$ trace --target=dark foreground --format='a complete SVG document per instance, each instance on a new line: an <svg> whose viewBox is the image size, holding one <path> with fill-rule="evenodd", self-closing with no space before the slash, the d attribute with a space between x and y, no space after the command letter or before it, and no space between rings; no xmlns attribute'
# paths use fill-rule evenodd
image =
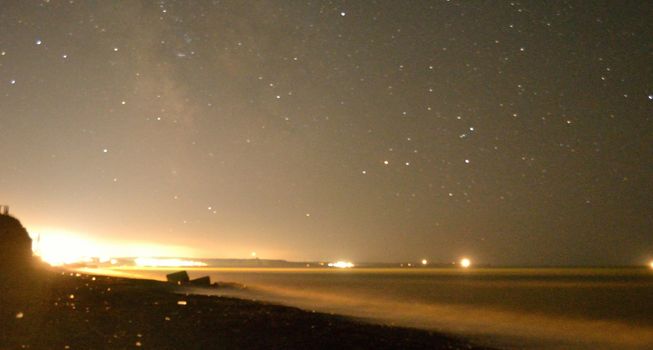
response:
<svg viewBox="0 0 653 350"><path fill-rule="evenodd" d="M0 349L112 349L135 348L172 349L481 349L463 340L419 330L375 325L339 316L304 311L294 308L236 299L174 293L175 287L161 282L98 276L76 275L58 272L48 272L0 287Z"/></svg>

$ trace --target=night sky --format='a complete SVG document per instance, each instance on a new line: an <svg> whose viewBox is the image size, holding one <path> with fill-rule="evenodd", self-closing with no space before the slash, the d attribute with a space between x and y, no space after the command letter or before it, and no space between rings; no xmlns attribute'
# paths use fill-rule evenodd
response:
<svg viewBox="0 0 653 350"><path fill-rule="evenodd" d="M467 255L480 264L642 264L653 257L653 1L490 2L472 1L309 1L50 1L1 1L0 6L0 199L34 233L62 230L107 243L169 245L185 256L246 258L255 250L259 257L297 260L348 259L355 261L451 261Z"/></svg>

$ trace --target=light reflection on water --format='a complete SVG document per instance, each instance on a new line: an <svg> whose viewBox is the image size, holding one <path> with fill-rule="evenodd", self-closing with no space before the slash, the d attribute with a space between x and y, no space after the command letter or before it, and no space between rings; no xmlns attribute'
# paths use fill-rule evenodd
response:
<svg viewBox="0 0 653 350"><path fill-rule="evenodd" d="M320 269L238 268L188 268L191 278L208 275L215 281L237 282L249 286L246 291L198 290L199 293L228 295L252 299L264 300L309 309L367 318L393 324L465 334L486 343L505 346L524 346L542 348L620 348L653 349L653 274L650 269L474 269L467 270L449 269L354 269L342 270ZM171 269L128 269L121 272L137 274L141 277L164 279Z"/></svg>

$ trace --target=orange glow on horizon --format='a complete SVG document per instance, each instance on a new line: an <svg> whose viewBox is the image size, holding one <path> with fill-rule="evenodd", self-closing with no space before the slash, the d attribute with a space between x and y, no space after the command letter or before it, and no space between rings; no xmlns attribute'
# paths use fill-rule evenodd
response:
<svg viewBox="0 0 653 350"><path fill-rule="evenodd" d="M355 266L353 263L346 261L338 261L334 263L328 263L329 268L330 267L343 268L351 268Z"/></svg>
<svg viewBox="0 0 653 350"><path fill-rule="evenodd" d="M150 258L144 258L143 257L134 259L135 264L140 267L203 267L208 265L202 262L196 261L179 259L175 258L168 259Z"/></svg>
<svg viewBox="0 0 653 350"><path fill-rule="evenodd" d="M34 230L33 241L33 253L45 262L53 266L61 266L69 264L96 262L116 264L115 257L131 257L146 256L175 257L191 255L191 251L184 247L128 241L116 241L110 242L100 241L67 231L56 229Z"/></svg>

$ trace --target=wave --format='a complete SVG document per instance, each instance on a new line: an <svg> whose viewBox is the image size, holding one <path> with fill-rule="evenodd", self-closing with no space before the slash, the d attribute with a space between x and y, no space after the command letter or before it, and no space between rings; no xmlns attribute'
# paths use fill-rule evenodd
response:
<svg viewBox="0 0 653 350"><path fill-rule="evenodd" d="M653 327L635 326L621 322L564 317L556 317L545 314L518 312L494 307L484 307L457 304L419 303L400 301L361 294L352 294L289 288L272 285L253 285L244 290L228 290L194 289L195 293L226 296L265 301L301 308L307 310L340 314L391 325L410 327L462 335L483 344L505 348L516 348L567 349L571 347L579 349L650 349L653 345Z"/></svg>

